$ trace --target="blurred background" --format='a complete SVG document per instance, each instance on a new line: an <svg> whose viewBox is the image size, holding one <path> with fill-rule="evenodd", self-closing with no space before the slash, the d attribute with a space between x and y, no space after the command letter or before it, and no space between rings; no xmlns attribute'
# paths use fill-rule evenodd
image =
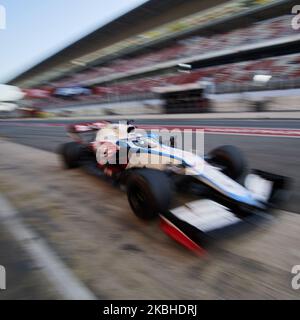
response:
<svg viewBox="0 0 300 320"><path fill-rule="evenodd" d="M300 146L300 21L295 1L245 0L224 1L220 0L130 0L122 1L72 0L30 1L0 0L2 19L0 38L0 191L0 262L7 270L7 291L0 291L0 299L60 299L89 298L114 299L299 299L299 292L291 286L293 266L300 265L299 241L300 237L300 172L299 168ZM241 148L249 161L249 166L294 178L289 198L267 223L248 233L221 241L203 258L196 257L162 234L156 222L147 224L136 219L129 208L125 194L107 182L78 170L64 171L55 155L61 143L69 141L65 128L67 124L96 119L134 119L136 124L156 127L202 128L205 133L205 152L221 145L231 144ZM18 213L17 227L13 211ZM56 269L62 262L65 267ZM73 275L66 273L65 266Z"/></svg>

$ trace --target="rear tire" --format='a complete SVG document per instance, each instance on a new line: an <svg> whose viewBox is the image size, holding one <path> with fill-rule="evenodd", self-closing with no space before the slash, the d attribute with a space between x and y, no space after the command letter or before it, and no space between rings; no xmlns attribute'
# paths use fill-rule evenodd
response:
<svg viewBox="0 0 300 320"><path fill-rule="evenodd" d="M243 154L240 149L234 146L230 145L225 145L211 151L208 158L212 165L216 165L216 166L220 165L223 169L223 173L235 180L237 180L242 177L245 173L247 168L247 164Z"/></svg>
<svg viewBox="0 0 300 320"><path fill-rule="evenodd" d="M130 206L137 217L146 220L150 220L156 218L159 214L167 211L171 201L172 190L170 181L165 173L157 170L147 169L137 169L130 174L127 181L127 195Z"/></svg>
<svg viewBox="0 0 300 320"><path fill-rule="evenodd" d="M59 152L62 158L63 163L65 167L65 168L70 169L76 168L80 166L80 162L79 164L81 153L82 155L82 146L79 144L75 142L68 142L70 143L66 143L61 146Z"/></svg>

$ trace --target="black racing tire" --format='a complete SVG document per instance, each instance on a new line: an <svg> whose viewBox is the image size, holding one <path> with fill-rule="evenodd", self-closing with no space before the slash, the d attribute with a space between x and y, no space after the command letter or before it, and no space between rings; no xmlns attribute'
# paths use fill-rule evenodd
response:
<svg viewBox="0 0 300 320"><path fill-rule="evenodd" d="M216 166L220 165L221 168L223 168L223 173L235 180L240 179L245 173L247 169L247 163L243 154L241 150L235 146L229 145L225 145L215 149L210 152L208 157L210 162Z"/></svg>
<svg viewBox="0 0 300 320"><path fill-rule="evenodd" d="M127 180L127 195L130 206L137 217L144 220L151 220L157 217L159 213L163 213L167 211L171 203L172 193L171 181L165 173L161 171L150 169L136 169L131 172Z"/></svg>
<svg viewBox="0 0 300 320"><path fill-rule="evenodd" d="M60 153L65 168L70 169L76 168L80 166L80 159L82 152L82 146L79 144L75 142L70 142L62 145L59 150L59 155Z"/></svg>

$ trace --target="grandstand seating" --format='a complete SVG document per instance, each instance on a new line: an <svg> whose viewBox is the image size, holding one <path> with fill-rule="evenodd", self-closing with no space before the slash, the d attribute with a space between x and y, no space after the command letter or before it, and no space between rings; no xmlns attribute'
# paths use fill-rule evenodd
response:
<svg viewBox="0 0 300 320"><path fill-rule="evenodd" d="M162 49L143 54L133 58L124 58L115 60L105 66L89 69L75 75L66 81L53 83L53 85L58 86L75 85L79 84L83 81L99 77L104 77L108 75L119 73L123 73L143 67L154 65L158 63L172 60L216 51L222 49L234 48L243 45L261 42L271 39L279 38L294 34L296 33L290 26L290 15L286 15L254 23L248 27L242 28L221 34L208 37L198 35L174 42L174 44Z"/></svg>
<svg viewBox="0 0 300 320"><path fill-rule="evenodd" d="M194 83L200 81L211 80L216 86L222 85L251 84L255 74L270 74L272 77L272 81L300 78L300 54L290 55L251 61L247 61L212 67L208 67L195 70L190 73L181 73L162 75L157 75L140 79L120 82L104 86L100 84L91 95L75 97L71 100L54 97L33 102L35 106L43 107L51 105L56 106L63 106L71 103L70 101L78 103L91 103L112 97L113 98L134 95L142 95L149 92L155 87L178 84ZM212 36L206 36L196 35L174 42L174 44L156 51L151 51L135 57L129 58L120 58L112 61L104 66L93 67L68 77L52 83L53 87L63 87L77 85L81 85L83 81L118 73L123 73L148 66L153 66L158 63L180 58L189 57L222 49L238 47L242 45L261 42L271 39L275 39L295 34L295 32L290 26L290 16L285 15L279 17L254 23L247 27Z"/></svg>
<svg viewBox="0 0 300 320"><path fill-rule="evenodd" d="M242 62L219 66L203 68L194 71L190 73L180 73L164 75L158 75L146 78L138 79L110 85L105 87L96 87L93 94L88 96L80 96L69 99L63 99L56 97L52 97L34 102L34 106L43 107L51 105L56 107L73 104L82 103L91 103L103 100L109 98L123 98L127 96L139 96L151 92L153 87L157 87L193 83L210 80L217 86L222 85L232 86L238 84L253 84L253 77L257 74L267 74L272 75L272 81L285 81L300 78L300 54L289 55L264 59L260 60Z"/></svg>

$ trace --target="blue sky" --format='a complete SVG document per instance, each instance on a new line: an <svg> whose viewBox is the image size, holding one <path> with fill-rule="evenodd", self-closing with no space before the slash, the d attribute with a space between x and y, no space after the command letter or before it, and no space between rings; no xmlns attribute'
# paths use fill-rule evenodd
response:
<svg viewBox="0 0 300 320"><path fill-rule="evenodd" d="M8 80L71 43L120 15L147 1L144 0L35 0L0 0L0 5L4 6L6 10L6 16L7 26L6 30L0 30L0 84Z"/></svg>

